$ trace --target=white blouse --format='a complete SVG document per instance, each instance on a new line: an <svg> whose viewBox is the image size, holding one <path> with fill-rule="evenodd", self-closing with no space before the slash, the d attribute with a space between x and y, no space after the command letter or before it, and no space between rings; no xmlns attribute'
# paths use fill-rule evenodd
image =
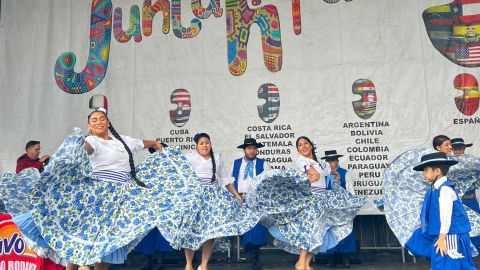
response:
<svg viewBox="0 0 480 270"><path fill-rule="evenodd" d="M209 184L212 177L212 162L211 158L205 159L196 151L185 154L187 159L192 166L195 172L202 182L204 184ZM234 182L234 177L230 176L227 170L222 157L219 153L214 152L215 161L216 167L216 184L220 186L225 186L229 184Z"/></svg>
<svg viewBox="0 0 480 270"><path fill-rule="evenodd" d="M443 186L440 191L439 201L440 215L440 234L448 234L451 224L451 220L453 209L453 202L458 199L456 192L452 188L448 186ZM434 186L437 190L444 182L448 180L446 176L443 176L435 181Z"/></svg>
<svg viewBox="0 0 480 270"><path fill-rule="evenodd" d="M319 180L312 183L311 182L311 187L312 191L320 192L325 190L326 188L326 184L325 177L329 175L331 173L331 169L329 165L329 164L322 160L319 160L318 162L314 160L300 155L296 161L296 163L297 169L306 174L310 167L312 167L319 172L320 176Z"/></svg>
<svg viewBox="0 0 480 270"><path fill-rule="evenodd" d="M111 135L110 134L111 140L105 140L96 136L87 136L84 140L90 144L94 151L89 156L93 171L99 171L106 170L122 172L130 172L131 170L129 163L129 156L122 143ZM142 140L132 138L128 136L120 135L131 151L133 156L145 147Z"/></svg>
<svg viewBox="0 0 480 270"><path fill-rule="evenodd" d="M248 162L245 158L242 158L242 162L240 167L239 170L238 181L237 179L238 187L238 192L241 193L248 193L251 187L253 181L252 177L248 176L247 179L244 179L245 170L248 163ZM264 172L271 170L271 168L267 161L264 161L263 169L263 173ZM256 164L257 159L256 157L253 161L253 172L254 178L256 175ZM233 169L232 167L232 171L233 173Z"/></svg>

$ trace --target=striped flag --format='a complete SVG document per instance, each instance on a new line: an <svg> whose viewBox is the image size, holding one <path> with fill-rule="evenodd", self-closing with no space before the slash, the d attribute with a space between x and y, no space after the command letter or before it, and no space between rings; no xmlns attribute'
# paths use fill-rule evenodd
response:
<svg viewBox="0 0 480 270"><path fill-rule="evenodd" d="M184 89L177 89L172 92L170 99L170 102L177 105L177 108L169 111L170 119L172 123L177 127L181 127L185 125L188 121L190 116L191 108L191 97L188 91Z"/></svg>
<svg viewBox="0 0 480 270"><path fill-rule="evenodd" d="M375 109L376 107L376 103L377 99L376 94L371 92L367 92L362 94L362 97L361 101L364 108L365 109Z"/></svg>
<svg viewBox="0 0 480 270"><path fill-rule="evenodd" d="M479 107L480 92L479 91L478 81L474 75L467 73L463 73L456 76L453 82L454 88L463 92L461 96L454 97L455 103L457 108L463 115L470 116L476 113Z"/></svg>
<svg viewBox="0 0 480 270"><path fill-rule="evenodd" d="M470 67L480 67L480 14L478 14L478 8L480 0L455 0L449 4L431 7L425 10L422 15L427 32L432 44L441 54L454 63L461 66Z"/></svg>
<svg viewBox="0 0 480 270"><path fill-rule="evenodd" d="M101 107L105 109L108 114L108 102L106 96L98 94L93 96L92 96L89 101L89 108L93 110L97 109Z"/></svg>
<svg viewBox="0 0 480 270"><path fill-rule="evenodd" d="M473 46L469 47L461 47L455 50L455 57L460 64L476 64L480 63L480 46Z"/></svg>
<svg viewBox="0 0 480 270"><path fill-rule="evenodd" d="M263 121L267 123L271 123L278 117L280 108L280 97L279 90L277 86L273 84L268 83L261 86L258 90L258 98L266 100L266 102L262 105L257 105L257 109L259 116Z"/></svg>
<svg viewBox="0 0 480 270"><path fill-rule="evenodd" d="M376 88L373 82L367 79L359 79L354 82L352 86L352 93L360 95L360 100L354 101L352 103L356 115L363 119L368 119L376 112L377 100Z"/></svg>

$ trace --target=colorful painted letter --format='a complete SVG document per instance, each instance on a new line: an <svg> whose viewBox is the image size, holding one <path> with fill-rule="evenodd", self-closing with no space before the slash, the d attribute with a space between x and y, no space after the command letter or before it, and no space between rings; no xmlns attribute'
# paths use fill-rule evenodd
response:
<svg viewBox="0 0 480 270"><path fill-rule="evenodd" d="M202 4L202 0L191 0L191 5L193 13L197 18L201 19L205 19L209 17L213 13L215 17L221 17L223 12L223 10L221 7L220 0L210 0L210 2L207 8L203 8Z"/></svg>
<svg viewBox="0 0 480 270"><path fill-rule="evenodd" d="M294 34L299 35L301 34L301 15L300 0L292 0L292 9L293 25Z"/></svg>
<svg viewBox="0 0 480 270"><path fill-rule="evenodd" d="M150 36L152 33L153 18L158 11L162 11L163 23L162 31L164 34L168 34L170 30L170 0L158 0L152 5L150 0L145 0L143 5L142 12L142 28L144 36Z"/></svg>
<svg viewBox="0 0 480 270"><path fill-rule="evenodd" d="M112 26L112 5L111 0L92 0L91 13L90 42L89 54L86 66L81 73L75 73L74 68L76 58L74 53L70 52L64 52L56 60L54 71L55 80L58 86L64 91L71 94L82 94L90 91L100 84L105 77L108 65Z"/></svg>
<svg viewBox="0 0 480 270"><path fill-rule="evenodd" d="M199 19L195 18L191 20L191 27L186 28L181 25L181 0L171 0L171 16L172 20L173 32L175 36L182 39L193 38L198 35L202 27L201 23Z"/></svg>
<svg viewBox="0 0 480 270"><path fill-rule="evenodd" d="M119 6L115 9L114 14L113 30L115 38L118 42L123 43L128 42L133 35L136 42L140 42L142 39L140 24L140 13L138 5L133 5L130 10L130 22L129 27L127 31L123 31L122 26L122 10Z"/></svg>
<svg viewBox="0 0 480 270"><path fill-rule="evenodd" d="M274 72L280 71L282 66L282 54L281 39L280 22L278 12L276 6L272 5L267 5L254 9L249 8L247 0L226 0L226 11L228 62L230 73L236 76L240 76L246 71L247 65L247 49L250 32L250 28L254 23L258 25L261 31L261 35L264 63L269 71ZM253 5L259 5L262 0L251 1Z"/></svg>

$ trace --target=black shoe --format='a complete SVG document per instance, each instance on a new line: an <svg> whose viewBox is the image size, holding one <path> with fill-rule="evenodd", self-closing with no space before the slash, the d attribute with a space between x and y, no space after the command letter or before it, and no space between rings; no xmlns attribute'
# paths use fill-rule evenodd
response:
<svg viewBox="0 0 480 270"><path fill-rule="evenodd" d="M329 257L329 260L326 266L330 268L335 268L336 266L336 258L334 256L330 256L332 257Z"/></svg>

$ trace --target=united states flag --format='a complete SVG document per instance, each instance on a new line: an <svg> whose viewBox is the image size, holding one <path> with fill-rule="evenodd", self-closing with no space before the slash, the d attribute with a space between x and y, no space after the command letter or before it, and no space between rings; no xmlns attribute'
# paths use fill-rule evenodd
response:
<svg viewBox="0 0 480 270"><path fill-rule="evenodd" d="M188 121L190 116L191 108L191 97L188 90L182 89L177 89L172 92L170 100L172 104L176 104L177 108L169 111L170 117L171 122L177 127L181 127L185 125Z"/></svg>
<svg viewBox="0 0 480 270"><path fill-rule="evenodd" d="M457 60L459 63L470 64L475 64L480 63L480 46L471 46L469 47L463 47L457 48L455 52L455 56Z"/></svg>

